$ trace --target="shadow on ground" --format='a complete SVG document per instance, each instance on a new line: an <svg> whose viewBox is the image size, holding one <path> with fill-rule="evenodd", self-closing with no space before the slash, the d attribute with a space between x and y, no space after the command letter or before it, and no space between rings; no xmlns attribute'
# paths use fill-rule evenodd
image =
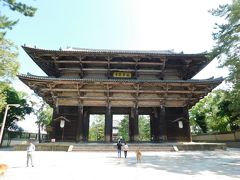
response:
<svg viewBox="0 0 240 180"><path fill-rule="evenodd" d="M155 153L151 154L143 152L143 157L141 163L137 163L135 157L133 156L126 159L123 158L119 159L115 158L115 162L111 160L107 163L111 163L117 166L122 166L143 168L151 168L157 170L166 171L181 174L195 175L200 174L207 172L218 175L223 175L235 178L240 178L240 152L235 152L224 151L200 151L198 152L183 152ZM112 156L107 158L113 158Z"/></svg>

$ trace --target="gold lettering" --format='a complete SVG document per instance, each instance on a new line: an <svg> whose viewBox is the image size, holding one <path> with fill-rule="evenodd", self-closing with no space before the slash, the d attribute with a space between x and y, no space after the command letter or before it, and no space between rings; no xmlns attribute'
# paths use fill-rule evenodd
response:
<svg viewBox="0 0 240 180"><path fill-rule="evenodd" d="M129 72L113 72L113 77L126 78L131 78L132 74Z"/></svg>

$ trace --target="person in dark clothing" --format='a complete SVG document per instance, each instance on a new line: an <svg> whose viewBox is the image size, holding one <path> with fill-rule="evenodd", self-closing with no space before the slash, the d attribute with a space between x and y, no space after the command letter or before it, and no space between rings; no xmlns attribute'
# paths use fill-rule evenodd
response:
<svg viewBox="0 0 240 180"><path fill-rule="evenodd" d="M118 159L119 158L121 158L121 155L122 145L120 141L118 141L117 146Z"/></svg>

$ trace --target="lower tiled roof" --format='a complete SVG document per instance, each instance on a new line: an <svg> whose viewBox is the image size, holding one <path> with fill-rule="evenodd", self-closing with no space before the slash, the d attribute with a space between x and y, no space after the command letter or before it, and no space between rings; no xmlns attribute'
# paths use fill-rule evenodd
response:
<svg viewBox="0 0 240 180"><path fill-rule="evenodd" d="M21 79L35 80L52 81L73 81L92 82L115 82L134 83L215 83L219 84L225 79L221 77L218 78L200 79L179 80L159 80L141 79L112 79L94 78L83 78L85 79L77 78L70 78L64 77L66 78L60 78L45 76L27 75L22 74L17 76Z"/></svg>

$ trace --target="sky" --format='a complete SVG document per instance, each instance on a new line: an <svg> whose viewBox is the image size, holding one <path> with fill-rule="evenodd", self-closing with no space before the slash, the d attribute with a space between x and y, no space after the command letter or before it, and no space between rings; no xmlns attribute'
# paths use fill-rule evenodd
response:
<svg viewBox="0 0 240 180"><path fill-rule="evenodd" d="M170 0L166 1L156 0L70 0L34 0L23 1L38 8L35 16L30 18L22 16L15 12L7 11L6 7L3 8L3 13L8 13L12 19L19 19L19 23L12 30L7 32L7 37L16 43L19 47L19 58L21 66L20 73L24 74L29 73L37 75L45 75L43 71L31 60L21 47L24 44L28 46L46 49L55 49L71 47L103 49L134 50L174 50L175 52L194 53L199 53L211 50L214 44L212 37L212 33L214 30L214 24L220 20L214 17L208 12L210 9L218 7L219 4L223 4L229 2L229 0L203 0L199 1L195 0ZM206 70L199 74L196 78L208 78L212 76L218 77L227 75L227 71L214 68L219 64L215 59ZM20 86L19 88L26 90L25 86L15 82L15 86Z"/></svg>
<svg viewBox="0 0 240 180"><path fill-rule="evenodd" d="M19 58L21 66L20 73L26 74L28 72L35 75L45 75L43 71L31 60L21 47L23 45L45 49L51 49L55 50L60 48L64 49L68 47L99 49L136 50L174 50L175 52L194 53L200 53L210 51L215 43L212 39L212 34L216 22L221 22L221 20L211 15L208 11L213 8L217 8L221 4L232 2L229 0L170 0L165 1L161 0L50 0L22 0L26 3L38 8L35 17L25 17L15 12L10 11L5 7L1 7L1 12L11 17L11 19L19 19L18 24L11 30L7 34L7 38L12 40L19 48ZM225 69L219 69L217 60L213 60L206 68L195 77L199 79L209 78L213 76L218 77L222 76L226 77L229 72ZM30 89L18 80L15 80L14 85L17 89L30 93Z"/></svg>

